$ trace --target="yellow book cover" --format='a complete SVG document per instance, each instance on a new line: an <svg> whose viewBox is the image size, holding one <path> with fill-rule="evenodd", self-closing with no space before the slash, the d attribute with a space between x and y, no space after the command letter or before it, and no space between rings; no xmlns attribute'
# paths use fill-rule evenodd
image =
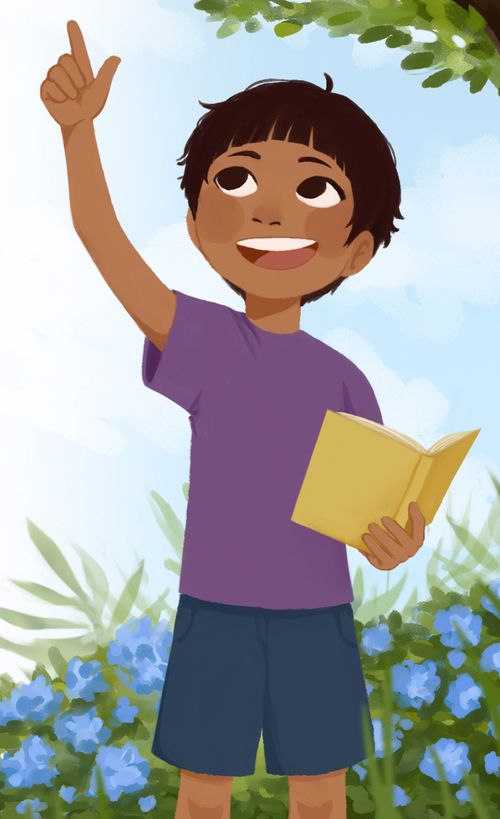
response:
<svg viewBox="0 0 500 819"><path fill-rule="evenodd" d="M292 521L343 542L364 552L369 552L361 537L368 529L368 524L374 522L382 526L381 516L390 516L405 528L408 522L408 506L411 501L416 501L424 515L426 526L432 521L456 473L481 429L445 435L428 450L404 434L376 422L349 413L327 410L291 517Z"/></svg>

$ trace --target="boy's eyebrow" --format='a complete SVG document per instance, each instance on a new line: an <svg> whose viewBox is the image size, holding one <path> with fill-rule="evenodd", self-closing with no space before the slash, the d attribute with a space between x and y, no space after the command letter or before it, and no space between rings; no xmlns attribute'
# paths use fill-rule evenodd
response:
<svg viewBox="0 0 500 819"><path fill-rule="evenodd" d="M242 150L228 155L229 157L238 156L247 156L256 159L261 159L261 156L256 152L248 150ZM305 162L307 161L319 163L331 168L331 166L326 162L316 157L310 156L299 157L298 162Z"/></svg>

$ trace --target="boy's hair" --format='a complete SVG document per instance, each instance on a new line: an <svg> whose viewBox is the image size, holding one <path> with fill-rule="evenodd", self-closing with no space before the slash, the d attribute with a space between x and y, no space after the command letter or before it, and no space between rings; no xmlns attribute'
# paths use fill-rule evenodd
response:
<svg viewBox="0 0 500 819"><path fill-rule="evenodd" d="M313 147L334 159L350 180L354 199L353 215L348 225L352 225L346 246L362 231L369 230L374 238L374 255L382 242L387 246L391 240L391 233L399 230L394 224L394 218L404 219L400 211L401 189L393 148L375 123L362 109L346 96L333 92L333 80L327 73L325 90L308 81L266 79L255 82L242 91L219 103L199 103L209 111L200 117L177 163L186 167L180 182L192 213L196 217L198 199L203 179L207 181L208 170L212 162L230 147L266 140L270 137L308 145L313 131ZM328 293L333 293L346 277L340 277L320 290L302 296L301 305L315 300ZM225 279L228 285L245 299L245 292Z"/></svg>

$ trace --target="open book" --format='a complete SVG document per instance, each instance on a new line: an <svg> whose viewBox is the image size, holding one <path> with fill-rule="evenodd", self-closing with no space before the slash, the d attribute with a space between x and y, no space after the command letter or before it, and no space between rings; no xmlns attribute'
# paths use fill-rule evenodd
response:
<svg viewBox="0 0 500 819"><path fill-rule="evenodd" d="M365 552L369 552L361 537L367 531L369 523L376 522L383 528L381 517L386 515L394 519L405 529L408 523L408 506L411 501L416 501L424 516L426 524L431 523L454 477L480 429L446 435L428 450L409 437L381 424L352 414L327 410L291 517L292 521L329 536Z"/></svg>

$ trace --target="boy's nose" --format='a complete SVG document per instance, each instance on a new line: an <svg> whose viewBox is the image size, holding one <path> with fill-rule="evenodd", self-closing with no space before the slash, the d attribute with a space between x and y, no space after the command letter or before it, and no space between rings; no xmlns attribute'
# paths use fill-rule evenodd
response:
<svg viewBox="0 0 500 819"><path fill-rule="evenodd" d="M254 211L254 215L251 220L260 224L277 225L281 225L281 221L277 217L280 215L277 212L276 208L260 207Z"/></svg>
<svg viewBox="0 0 500 819"><path fill-rule="evenodd" d="M253 216L252 220L261 224L277 225L281 225L281 222L278 220L264 220Z"/></svg>

